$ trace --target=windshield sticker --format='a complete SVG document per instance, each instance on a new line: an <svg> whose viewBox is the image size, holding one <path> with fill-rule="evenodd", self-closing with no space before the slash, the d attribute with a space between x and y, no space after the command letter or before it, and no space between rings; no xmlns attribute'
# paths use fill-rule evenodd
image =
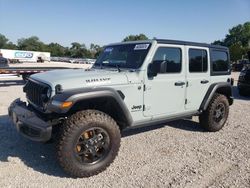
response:
<svg viewBox="0 0 250 188"><path fill-rule="evenodd" d="M105 49L104 52L109 52L107 53L112 52L113 48L109 47Z"/></svg>
<svg viewBox="0 0 250 188"><path fill-rule="evenodd" d="M135 50L146 50L149 46L149 44L137 44L134 49Z"/></svg>

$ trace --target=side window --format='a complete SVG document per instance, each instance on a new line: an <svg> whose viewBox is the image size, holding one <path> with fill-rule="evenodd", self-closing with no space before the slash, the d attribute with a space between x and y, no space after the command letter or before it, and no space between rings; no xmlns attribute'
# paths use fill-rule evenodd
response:
<svg viewBox="0 0 250 188"><path fill-rule="evenodd" d="M208 60L207 51L202 49L189 49L189 72L207 72L208 66Z"/></svg>
<svg viewBox="0 0 250 188"><path fill-rule="evenodd" d="M154 56L153 61L154 68L157 73L177 73L181 72L181 65L182 59L181 54L181 50L180 48L166 47L159 47L156 52Z"/></svg>
<svg viewBox="0 0 250 188"><path fill-rule="evenodd" d="M229 64L228 53L224 51L213 50L211 54L212 63L213 71L214 72L228 72L229 68Z"/></svg>

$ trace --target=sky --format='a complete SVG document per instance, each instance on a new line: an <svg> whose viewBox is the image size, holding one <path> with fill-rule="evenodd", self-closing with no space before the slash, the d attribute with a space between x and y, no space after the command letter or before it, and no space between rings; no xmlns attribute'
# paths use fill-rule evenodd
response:
<svg viewBox="0 0 250 188"><path fill-rule="evenodd" d="M0 33L5 35L11 41L16 43L18 39L33 36L38 36L44 43L56 42L64 46L69 46L73 42L85 43L88 47L92 43L103 45L115 42L119 42L128 35L143 33L150 38L171 39L210 43L216 40L224 38L230 28L238 24L242 24L250 20L250 0L0 0Z"/></svg>

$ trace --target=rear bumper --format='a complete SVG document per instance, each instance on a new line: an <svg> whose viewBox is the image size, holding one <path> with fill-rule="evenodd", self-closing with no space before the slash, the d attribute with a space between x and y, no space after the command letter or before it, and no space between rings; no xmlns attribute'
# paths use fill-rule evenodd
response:
<svg viewBox="0 0 250 188"><path fill-rule="evenodd" d="M50 124L39 117L32 111L28 108L25 102L20 101L20 99L16 99L16 100L12 102L8 110L9 112L9 116L14 124L15 124L17 131L24 136L34 141L44 142L48 141L51 137L52 131L52 127Z"/></svg>

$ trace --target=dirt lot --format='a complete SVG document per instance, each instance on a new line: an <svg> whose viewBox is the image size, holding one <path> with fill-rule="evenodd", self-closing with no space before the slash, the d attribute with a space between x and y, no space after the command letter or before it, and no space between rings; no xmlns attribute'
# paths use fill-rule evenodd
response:
<svg viewBox="0 0 250 188"><path fill-rule="evenodd" d="M234 105L230 108L230 112L228 124L220 131L215 133L206 132L198 126L196 117L194 121L186 120L175 121L168 123L164 126L151 127L127 132L123 136L119 155L111 166L105 171L97 176L81 179L74 179L65 175L55 160L54 144L43 144L30 141L17 134L7 116L7 108L12 100L19 97L25 98L22 92L22 81L18 80L10 80L0 87L0 187L111 187L221 187L250 187L250 98L244 98L239 96L236 87L234 87ZM233 75L237 78L237 74Z"/></svg>

